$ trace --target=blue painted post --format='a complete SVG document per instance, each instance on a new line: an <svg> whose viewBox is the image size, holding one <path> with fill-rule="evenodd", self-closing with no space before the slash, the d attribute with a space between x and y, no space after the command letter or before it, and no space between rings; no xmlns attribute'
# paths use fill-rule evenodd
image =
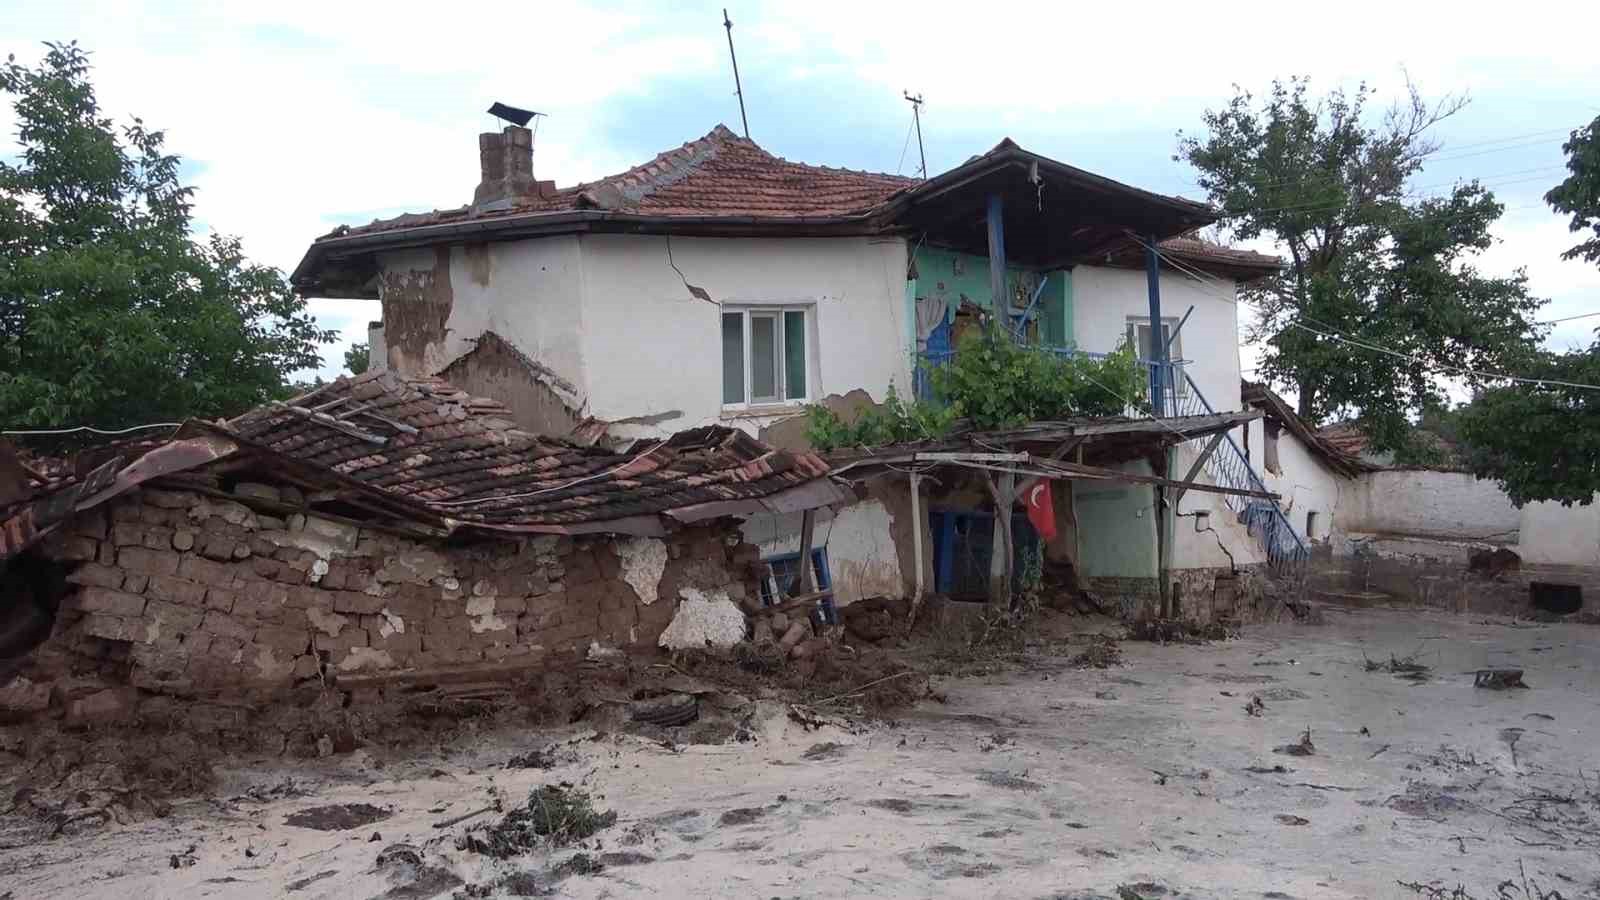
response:
<svg viewBox="0 0 1600 900"><path fill-rule="evenodd" d="M1166 364L1168 357L1166 344L1161 337L1161 325L1162 319L1159 280L1159 256L1156 236L1146 237L1146 262L1152 362L1150 369L1150 398L1154 416L1161 417L1165 415L1164 398Z"/></svg>
<svg viewBox="0 0 1600 900"><path fill-rule="evenodd" d="M1009 301L1006 297L1006 257L1004 243L1003 216L1003 205L1001 195L992 194L987 197L986 217L988 241L991 294L993 303L992 310L998 324L1008 325Z"/></svg>

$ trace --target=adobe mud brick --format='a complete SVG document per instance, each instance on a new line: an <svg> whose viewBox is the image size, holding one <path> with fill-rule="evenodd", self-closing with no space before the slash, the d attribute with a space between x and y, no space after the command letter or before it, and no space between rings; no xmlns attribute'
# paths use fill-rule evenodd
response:
<svg viewBox="0 0 1600 900"><path fill-rule="evenodd" d="M143 524L137 521L130 522L119 522L112 527L110 540L112 544L119 547L128 546L139 546L143 544L145 530Z"/></svg>
<svg viewBox="0 0 1600 900"><path fill-rule="evenodd" d="M238 616L269 622L281 622L284 618L289 606L289 589L281 585L269 582L249 581L243 586L234 602L233 613Z"/></svg>
<svg viewBox="0 0 1600 900"><path fill-rule="evenodd" d="M422 634L409 631L402 633L395 632L385 636L377 629L367 631L368 645L375 649L385 650L397 659L403 654L421 652L423 648Z"/></svg>
<svg viewBox="0 0 1600 900"><path fill-rule="evenodd" d="M172 576L154 575L149 577L149 582L146 590L147 596L186 606L202 606L208 589L205 585Z"/></svg>
<svg viewBox="0 0 1600 900"><path fill-rule="evenodd" d="M50 556L63 561L92 561L96 559L99 551L99 542L93 538L69 534L59 536L54 539L54 545L51 549Z"/></svg>
<svg viewBox="0 0 1600 900"><path fill-rule="evenodd" d="M73 608L88 613L96 613L114 616L133 617L140 616L144 611L146 599L142 596L98 586L86 586L78 594Z"/></svg>
<svg viewBox="0 0 1600 900"><path fill-rule="evenodd" d="M165 637L188 633L198 627L205 611L192 607L183 606L157 599L152 599L147 601L142 618L150 624L152 634Z"/></svg>
<svg viewBox="0 0 1600 900"><path fill-rule="evenodd" d="M148 548L128 546L120 548L117 552L117 562L123 569L154 575L158 574L167 575L179 574L180 555L170 550L153 550Z"/></svg>
<svg viewBox="0 0 1600 900"><path fill-rule="evenodd" d="M334 653L336 659L351 648L368 646L368 635L364 629L353 627L342 628L338 635L331 636L320 632L313 636L313 646L317 651ZM258 634L258 642L265 643Z"/></svg>
<svg viewBox="0 0 1600 900"><path fill-rule="evenodd" d="M189 554L184 554L175 574L193 581L215 586L230 587L236 582L235 572L232 566L208 560ZM178 554L171 554L176 558Z"/></svg>
<svg viewBox="0 0 1600 900"><path fill-rule="evenodd" d="M225 612L231 612L238 597L237 592L226 588L212 587L207 589L206 595L204 599L204 606L209 609Z"/></svg>
<svg viewBox="0 0 1600 900"><path fill-rule="evenodd" d="M205 613L198 630L215 636L230 638L241 642L251 640L257 627L253 624L224 613L213 610Z"/></svg>
<svg viewBox="0 0 1600 900"><path fill-rule="evenodd" d="M146 624L142 619L124 617L99 613L91 613L83 618L78 626L81 634L113 641L132 642L142 642L146 640L148 629Z"/></svg>
<svg viewBox="0 0 1600 900"><path fill-rule="evenodd" d="M255 631L253 642L277 650L290 657L301 654L311 642L310 633L307 629L281 626L262 626ZM364 644L365 634L360 632L360 641Z"/></svg>
<svg viewBox="0 0 1600 900"><path fill-rule="evenodd" d="M146 526L142 539L142 545L152 550L164 550L171 549L175 532L170 528L158 526Z"/></svg>
<svg viewBox="0 0 1600 900"><path fill-rule="evenodd" d="M125 572L117 567L100 565L96 563L85 563L67 576L66 580L71 584L117 589L123 586L125 579Z"/></svg>
<svg viewBox="0 0 1600 900"><path fill-rule="evenodd" d="M331 591L325 593L331 597L333 609L339 613L373 614L380 612L386 603L386 598L353 591Z"/></svg>

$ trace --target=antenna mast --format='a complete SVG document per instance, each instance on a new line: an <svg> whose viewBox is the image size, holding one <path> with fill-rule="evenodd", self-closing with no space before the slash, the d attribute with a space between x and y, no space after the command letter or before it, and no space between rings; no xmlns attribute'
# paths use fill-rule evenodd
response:
<svg viewBox="0 0 1600 900"><path fill-rule="evenodd" d="M728 43L736 85L736 95L738 96L744 135L747 141L750 137L742 90L732 36L732 29L733 25L727 11L724 7L724 23L727 34Z"/></svg>
<svg viewBox="0 0 1600 900"><path fill-rule="evenodd" d="M913 105L914 124L918 142L921 167L921 176L925 181L927 177L926 160L920 123L920 107L923 102L922 94L912 95L906 90L903 97Z"/></svg>

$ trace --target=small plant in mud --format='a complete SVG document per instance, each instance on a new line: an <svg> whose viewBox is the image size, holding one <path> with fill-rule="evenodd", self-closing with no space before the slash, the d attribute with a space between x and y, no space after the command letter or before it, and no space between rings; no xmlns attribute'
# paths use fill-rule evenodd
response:
<svg viewBox="0 0 1600 900"><path fill-rule="evenodd" d="M1109 636L1102 634L1090 635L1090 643L1084 650L1070 658L1070 664L1076 668L1089 668L1104 669L1121 664L1121 651L1118 642Z"/></svg>
<svg viewBox="0 0 1600 900"><path fill-rule="evenodd" d="M553 867L552 874L558 878L574 875L593 875L602 872L605 867L604 863L598 858L586 853L581 852Z"/></svg>
<svg viewBox="0 0 1600 900"><path fill-rule="evenodd" d="M614 811L597 811L587 791L565 783L561 785L543 785L531 791L527 803L510 811L497 824L479 827L469 831L458 841L457 848L499 858L524 854L542 843L551 846L562 846L586 839L615 823L617 816Z"/></svg>

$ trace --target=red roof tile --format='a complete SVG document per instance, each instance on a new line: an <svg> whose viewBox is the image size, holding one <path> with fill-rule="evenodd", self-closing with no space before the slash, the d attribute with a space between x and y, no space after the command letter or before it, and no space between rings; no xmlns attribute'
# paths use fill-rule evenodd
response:
<svg viewBox="0 0 1600 900"><path fill-rule="evenodd" d="M448 223L469 218L477 219L583 210L606 210L647 215L788 218L849 216L865 213L892 195L918 183L917 179L792 162L773 155L720 124L708 134L620 174L531 197L510 207L473 213L470 207L399 216L356 227L341 227L326 238Z"/></svg>
<svg viewBox="0 0 1600 900"><path fill-rule="evenodd" d="M402 379L388 372L341 379L284 405L261 407L228 423L225 430L290 459L336 472L396 499L413 503L442 518L489 528L532 529L579 526L640 516L669 515L694 507L759 499L824 478L829 468L816 454L775 451L741 431L715 426L685 431L663 441L642 442L626 454L521 432L511 421L508 409L493 401L472 397L440 379Z"/></svg>
<svg viewBox="0 0 1600 900"><path fill-rule="evenodd" d="M1186 235L1163 240L1158 246L1168 254L1200 262L1222 263L1235 266L1276 270L1282 268L1284 262L1278 257L1238 248L1231 248L1195 237Z"/></svg>

